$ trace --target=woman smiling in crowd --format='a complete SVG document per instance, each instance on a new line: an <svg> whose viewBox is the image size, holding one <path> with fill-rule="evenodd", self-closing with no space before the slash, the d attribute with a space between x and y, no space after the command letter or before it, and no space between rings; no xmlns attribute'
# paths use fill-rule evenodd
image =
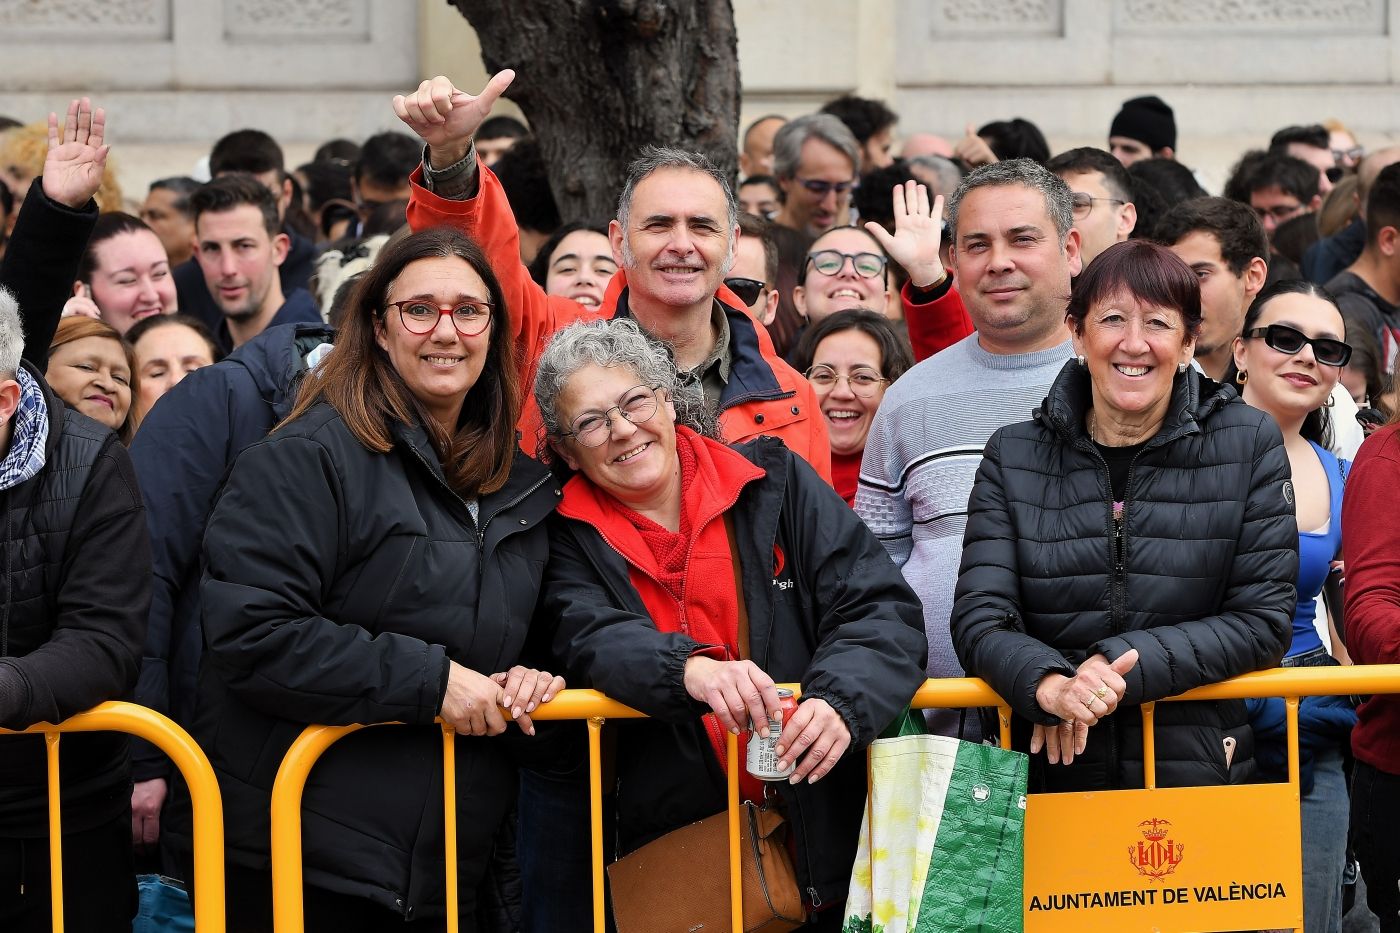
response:
<svg viewBox="0 0 1400 933"><path fill-rule="evenodd" d="M803 372L816 391L831 442L833 485L848 505L854 505L862 456L871 421L888 387L914 364L909 348L884 315L864 308L836 312L806 330L794 356L794 367Z"/></svg>
<svg viewBox="0 0 1400 933"><path fill-rule="evenodd" d="M113 328L102 322L83 316L65 318L60 322L50 349L45 377L53 391L69 406L117 432L123 443L128 443L135 429L132 405L136 375L135 357L131 347Z"/></svg>
<svg viewBox="0 0 1400 933"><path fill-rule="evenodd" d="M99 217L80 264L73 297L64 308L64 316L76 314L99 318L123 335L138 321L154 315L173 313L177 305L176 289L167 255L159 237L143 222L127 213L108 213Z"/></svg>
<svg viewBox="0 0 1400 933"><path fill-rule="evenodd" d="M549 294L563 296L591 308L597 308L601 305L607 284L617 269L605 226L575 222L560 227L542 246L529 268L531 277Z"/></svg>
<svg viewBox="0 0 1400 933"><path fill-rule="evenodd" d="M526 640L548 551L543 521L557 504L557 487L546 468L519 453L514 434L520 404L518 366L501 289L479 248L460 233L440 226L388 245L355 289L332 351L302 386L289 420L240 454L214 507L204 539L203 620L205 643L193 731L219 776L229 828L228 886L231 929L270 929L267 808L278 761L304 725L400 721L406 726L362 731L339 742L318 765L304 800L308 930L381 929L445 912L439 716L457 730L458 875L462 929L475 930L476 889L514 790L515 769L500 736L512 717L531 734L530 711L563 689L562 679L516 665ZM261 546L274 526L281 545L270 553ZM173 830L188 846L188 827Z"/></svg>
<svg viewBox="0 0 1400 933"><path fill-rule="evenodd" d="M953 643L968 675L984 678L1013 707L1013 746L1032 752L1032 789L1051 792L1143 786L1140 704L1278 663L1288 642L1297 568L1297 534L1282 437L1272 418L1244 404L1233 390L1210 381L1189 365L1203 316L1196 278L1190 267L1163 247L1137 240L1110 246L1080 275L1067 311L1077 359L1065 366L1033 420L999 429L988 442L972 493L952 625ZM1157 779L1161 787L1236 783L1252 775L1251 736L1243 701L1168 703L1156 710Z"/></svg>
<svg viewBox="0 0 1400 933"><path fill-rule="evenodd" d="M1305 281L1285 280L1260 293L1246 314L1226 381L1236 384L1245 402L1271 415L1283 432L1294 492L1299 553L1298 598L1292 624L1292 640L1282 664L1287 667L1332 666L1350 662L1332 619L1327 620L1327 643L1320 637L1316 615L1317 600L1341 550L1344 470L1332 452L1328 399L1351 355L1340 310L1325 290ZM1342 921L1342 874L1346 859L1346 834L1337 830L1347 821L1349 806L1342 758L1356 717L1349 698L1340 696L1303 697L1299 710L1300 764L1305 930L1340 933ZM1268 780L1287 780L1285 712L1281 698L1249 701L1259 738L1259 759Z"/></svg>

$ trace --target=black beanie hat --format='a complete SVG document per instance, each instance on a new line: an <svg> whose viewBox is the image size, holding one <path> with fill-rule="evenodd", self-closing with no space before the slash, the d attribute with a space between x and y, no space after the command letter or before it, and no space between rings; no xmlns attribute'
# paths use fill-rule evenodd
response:
<svg viewBox="0 0 1400 933"><path fill-rule="evenodd" d="M1127 100L1112 121L1109 136L1122 136L1142 142L1154 152L1167 147L1176 148L1176 129L1173 112L1170 106L1156 96L1146 96Z"/></svg>

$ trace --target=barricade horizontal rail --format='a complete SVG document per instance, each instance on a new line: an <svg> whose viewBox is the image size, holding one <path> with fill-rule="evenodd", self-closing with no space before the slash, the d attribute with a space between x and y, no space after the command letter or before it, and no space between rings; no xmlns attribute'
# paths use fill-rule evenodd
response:
<svg viewBox="0 0 1400 933"><path fill-rule="evenodd" d="M279 770L272 797L272 854L275 933L303 933L300 800L311 766L329 746L342 737L368 726L309 726L291 746ZM1289 781L1296 788L1298 781L1297 699L1304 696L1400 693L1400 664L1322 668L1283 668L1243 675L1224 682L1203 686L1158 702L1283 697L1287 702ZM601 729L607 719L646 718L644 714L593 690L567 690L531 714L536 721L586 720L589 740L591 819L593 855L593 912L596 931L605 930L602 842ZM913 708L994 707L999 711L1001 745L1010 747L1010 708L985 682L975 678L926 680L910 702ZM457 931L455 762L452 751L455 732L443 723L444 812L446 840L447 928L450 933ZM738 752L736 736L728 736L728 780L731 913L735 929L742 929L742 908L738 780L743 761ZM1143 739L1146 788L1155 788L1154 702L1142 705L1144 720ZM794 694L800 698L800 685L787 684Z"/></svg>
<svg viewBox="0 0 1400 933"><path fill-rule="evenodd" d="M52 923L53 933L63 933L63 901L61 801L59 761L60 736L66 733L113 731L133 735L152 743L169 756L183 777L192 798L194 863L193 887L195 920L198 933L222 933L225 928L224 843L222 804L217 780L207 757L185 730L164 715L134 703L109 701L57 724L40 723L23 730L0 729L0 735L43 735L47 751Z"/></svg>

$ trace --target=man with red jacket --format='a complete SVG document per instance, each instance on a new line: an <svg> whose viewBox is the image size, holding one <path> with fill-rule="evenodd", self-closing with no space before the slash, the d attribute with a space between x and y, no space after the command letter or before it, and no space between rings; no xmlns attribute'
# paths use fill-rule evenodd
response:
<svg viewBox="0 0 1400 933"><path fill-rule="evenodd" d="M818 402L809 384L777 355L765 330L754 323L741 301L722 285L738 239L737 205L727 180L704 156L678 149L648 147L631 167L609 235L620 268L610 283L600 309L587 308L563 297L547 296L519 262L518 229L495 174L477 162L472 137L514 75L509 69L496 75L478 97L460 91L444 76L423 82L414 94L394 98L395 113L427 144L424 163L415 173L407 220L415 231L443 223L461 228L482 246L500 279L528 379L533 379L534 363L555 331L571 322L596 315L633 317L650 335L670 345L678 370L702 386L709 401L718 407L723 438L732 443L766 434L778 437L830 481L830 447ZM538 413L531 401L521 419L522 443L529 452L540 438Z"/></svg>

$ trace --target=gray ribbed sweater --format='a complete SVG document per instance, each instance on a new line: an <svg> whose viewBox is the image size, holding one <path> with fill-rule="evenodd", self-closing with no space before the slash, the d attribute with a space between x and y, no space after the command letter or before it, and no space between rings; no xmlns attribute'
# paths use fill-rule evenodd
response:
<svg viewBox="0 0 1400 933"><path fill-rule="evenodd" d="M865 447L855 509L882 542L922 601L929 647L927 672L930 677L965 676L952 650L949 625L965 527L967 505L984 447L996 428L1030 418L1073 351L1069 340L1045 351L1003 356L983 350L974 334L915 366L889 388L875 417ZM957 732L957 713L930 714L930 722L943 735Z"/></svg>

